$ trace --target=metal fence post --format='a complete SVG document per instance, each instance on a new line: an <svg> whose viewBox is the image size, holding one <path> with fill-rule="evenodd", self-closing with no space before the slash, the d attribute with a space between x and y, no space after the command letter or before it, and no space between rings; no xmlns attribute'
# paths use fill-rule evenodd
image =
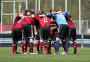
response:
<svg viewBox="0 0 90 62"><path fill-rule="evenodd" d="M54 9L54 0L52 0L52 9Z"/></svg>
<svg viewBox="0 0 90 62"><path fill-rule="evenodd" d="M65 12L67 12L67 0L65 0Z"/></svg>
<svg viewBox="0 0 90 62"><path fill-rule="evenodd" d="M81 0L79 0L79 34L81 34Z"/></svg>
<svg viewBox="0 0 90 62"><path fill-rule="evenodd" d="M1 32L2 34L2 30L3 20L3 2L1 2Z"/></svg>

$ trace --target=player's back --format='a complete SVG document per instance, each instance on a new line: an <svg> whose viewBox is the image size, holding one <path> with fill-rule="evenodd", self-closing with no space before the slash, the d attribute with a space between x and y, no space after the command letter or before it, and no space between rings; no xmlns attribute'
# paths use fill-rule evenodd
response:
<svg viewBox="0 0 90 62"><path fill-rule="evenodd" d="M42 18L39 20L40 24L41 27L48 26L50 26L50 18L46 17L44 18Z"/></svg>
<svg viewBox="0 0 90 62"><path fill-rule="evenodd" d="M67 20L68 25L69 23L69 28L75 28L74 24L73 24L72 20Z"/></svg>
<svg viewBox="0 0 90 62"><path fill-rule="evenodd" d="M18 28L22 29L22 23L23 19L21 20L19 20L15 26L14 25L13 30L14 28Z"/></svg>
<svg viewBox="0 0 90 62"><path fill-rule="evenodd" d="M25 16L27 17L24 17L23 24L33 24L34 22L33 17L29 16Z"/></svg>
<svg viewBox="0 0 90 62"><path fill-rule="evenodd" d="M58 26L62 24L67 24L66 20L64 16L65 15L60 14L56 14L55 19L56 22Z"/></svg>

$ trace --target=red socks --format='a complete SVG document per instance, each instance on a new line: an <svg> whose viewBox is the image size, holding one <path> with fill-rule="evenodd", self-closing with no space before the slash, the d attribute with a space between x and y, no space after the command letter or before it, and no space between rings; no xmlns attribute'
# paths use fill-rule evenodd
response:
<svg viewBox="0 0 90 62"><path fill-rule="evenodd" d="M47 53L47 42L44 42L44 51L46 55Z"/></svg>
<svg viewBox="0 0 90 62"><path fill-rule="evenodd" d="M75 42L73 43L74 49L74 54L78 53L77 52L77 43Z"/></svg>
<svg viewBox="0 0 90 62"><path fill-rule="evenodd" d="M51 53L51 42L49 42L49 53Z"/></svg>
<svg viewBox="0 0 90 62"><path fill-rule="evenodd" d="M21 43L22 50L22 54L27 53L27 46L25 41Z"/></svg>
<svg viewBox="0 0 90 62"><path fill-rule="evenodd" d="M51 42L47 42L47 53L50 54L51 54Z"/></svg>
<svg viewBox="0 0 90 62"><path fill-rule="evenodd" d="M29 49L30 53L33 53L33 42L29 42Z"/></svg>
<svg viewBox="0 0 90 62"><path fill-rule="evenodd" d="M40 52L42 55L43 51L43 42L40 42Z"/></svg>
<svg viewBox="0 0 90 62"><path fill-rule="evenodd" d="M12 53L13 55L16 51L17 53L17 45L13 43L12 46Z"/></svg>
<svg viewBox="0 0 90 62"><path fill-rule="evenodd" d="M47 54L51 53L51 42L44 42L44 50L45 54Z"/></svg>

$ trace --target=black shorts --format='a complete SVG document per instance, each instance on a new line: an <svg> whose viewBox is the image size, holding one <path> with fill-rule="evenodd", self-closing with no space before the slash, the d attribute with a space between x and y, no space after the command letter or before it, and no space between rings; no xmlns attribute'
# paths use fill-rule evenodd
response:
<svg viewBox="0 0 90 62"><path fill-rule="evenodd" d="M60 37L60 39L63 39L68 38L69 34L69 25L63 24L61 25L59 25L61 26L57 28L59 28L59 32L58 33Z"/></svg>
<svg viewBox="0 0 90 62"><path fill-rule="evenodd" d="M51 41L56 41L56 37L60 37L56 35L58 34L57 33L53 33L55 34L50 35Z"/></svg>
<svg viewBox="0 0 90 62"><path fill-rule="evenodd" d="M22 40L22 30L20 28L16 28L12 30L12 40L15 42L19 42L17 41Z"/></svg>
<svg viewBox="0 0 90 62"><path fill-rule="evenodd" d="M40 40L46 40L44 41L50 40L50 27L48 26L44 26L46 27L41 27L40 30L39 34L40 36Z"/></svg>
<svg viewBox="0 0 90 62"><path fill-rule="evenodd" d="M76 28L71 28L73 29L69 29L69 36L70 40L75 41L76 39Z"/></svg>
<svg viewBox="0 0 90 62"><path fill-rule="evenodd" d="M23 24L23 34L24 38L33 38L34 31L33 30L33 25L29 24Z"/></svg>

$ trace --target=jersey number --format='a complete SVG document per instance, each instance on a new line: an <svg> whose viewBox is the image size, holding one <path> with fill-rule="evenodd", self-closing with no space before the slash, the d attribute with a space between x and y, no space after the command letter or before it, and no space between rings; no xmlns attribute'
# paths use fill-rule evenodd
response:
<svg viewBox="0 0 90 62"><path fill-rule="evenodd" d="M48 22L46 17L44 20L44 22Z"/></svg>

